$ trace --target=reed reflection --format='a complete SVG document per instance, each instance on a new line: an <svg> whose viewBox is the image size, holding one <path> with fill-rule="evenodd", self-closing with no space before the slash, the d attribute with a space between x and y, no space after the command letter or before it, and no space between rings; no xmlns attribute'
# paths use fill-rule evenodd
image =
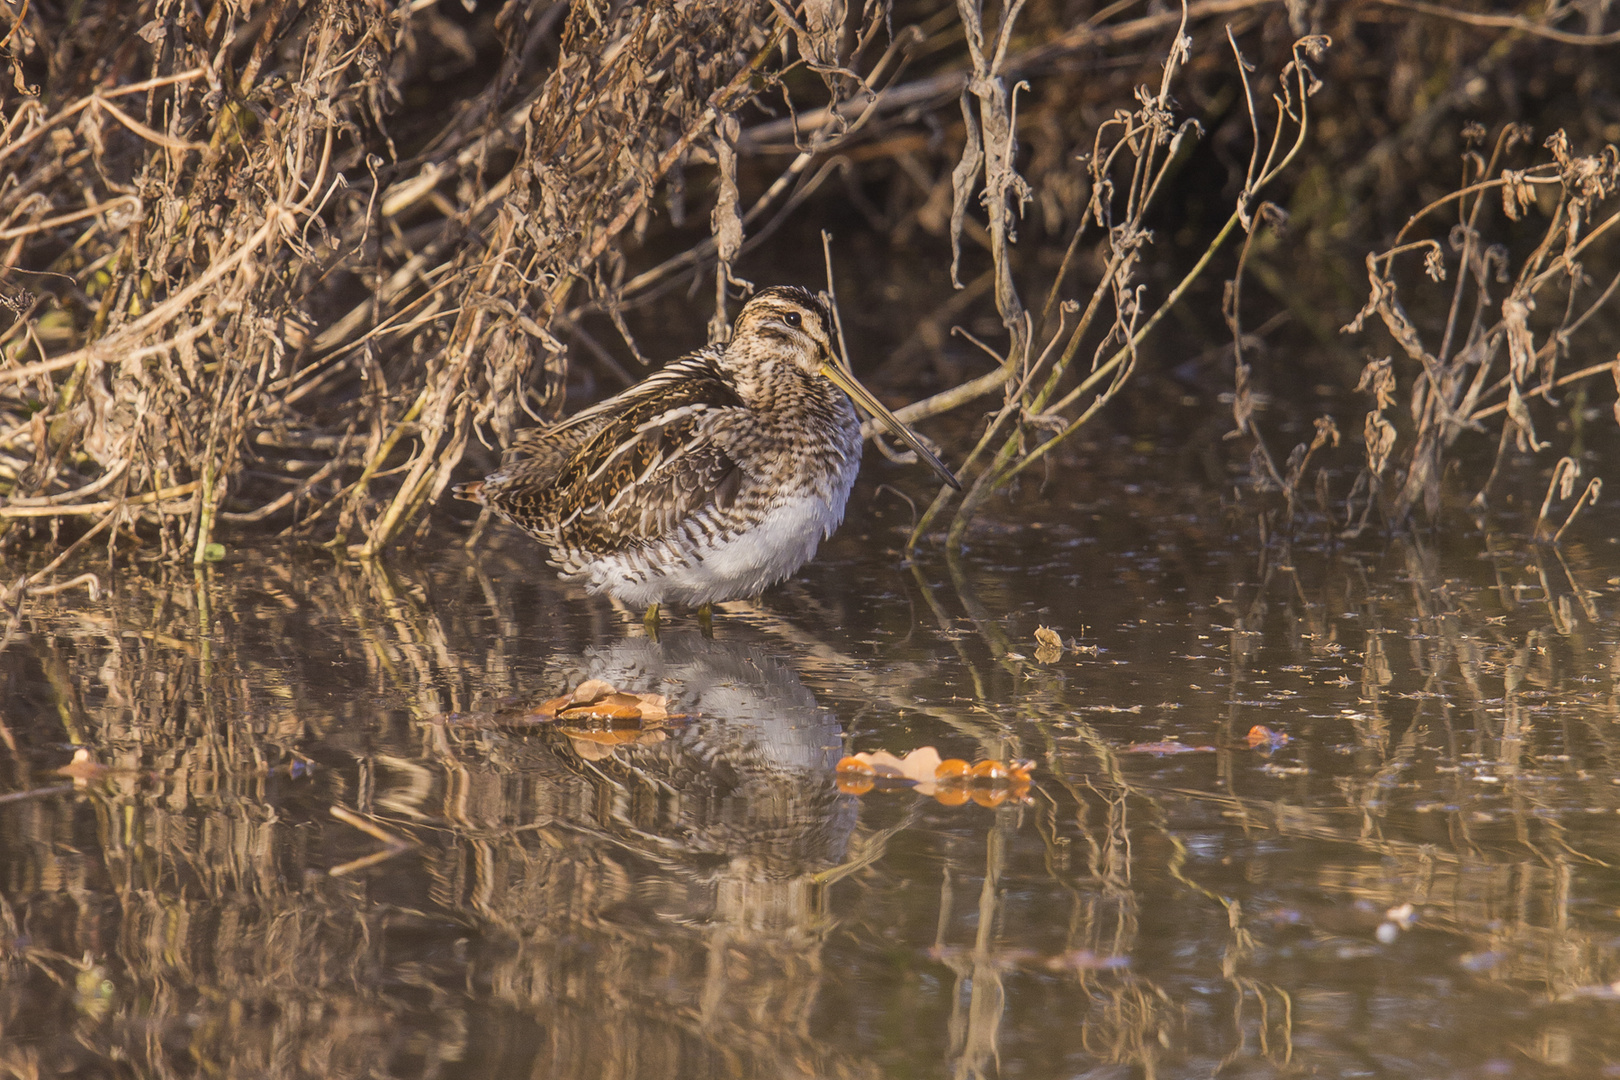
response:
<svg viewBox="0 0 1620 1080"><path fill-rule="evenodd" d="M97 608L64 605L0 657L9 684L7 790L26 796L0 803L0 913L12 963L0 972L0 1072L39 1070L47 1061L91 1070L122 1059L162 1073L202 1059L227 1072L282 1076L432 1075L448 1068L503 1074L707 1076L740 1068L747 1074L874 1073L810 1035L830 920L815 876L843 860L856 810L832 779L843 730L789 666L758 643L715 641L680 632L575 650L594 630L560 621L527 638L488 632L485 583L452 574L416 577L374 566L313 574L273 564L232 574L129 580ZM525 706L591 678L666 697L681 718L616 743L523 716ZM97 763L81 785L54 774L77 744Z"/></svg>
<svg viewBox="0 0 1620 1080"><path fill-rule="evenodd" d="M1584 1078L1620 1056L1610 1026L1583 1020L1616 1001L1616 704L1614 559L1604 551L1527 552L1489 537L1462 559L1412 538L1373 555L1304 552L1220 565L1201 554L1088 565L1082 596L1048 587L1071 558L1004 573L970 560L916 607L938 632L889 620L728 611L713 642L671 626L660 643L632 636L608 605L561 603L557 587L445 552L429 567L271 559L191 574L123 574L99 602L43 597L0 655L6 697L0 721L0 1074L197 1071L274 1076L998 1075L1343 1073L1369 1061L1393 1075L1480 1075L1520 1050ZM952 805L905 791L838 796L831 766L848 750L935 748L959 757L1038 758L1030 802ZM669 720L617 727L536 720L533 705L593 679L668 699ZM1024 654L1047 619L1104 647L1043 663ZM1245 737L1259 724L1293 737L1263 750ZM81 777L57 774L78 747L96 766ZM1082 602L1095 630L1058 623Z"/></svg>

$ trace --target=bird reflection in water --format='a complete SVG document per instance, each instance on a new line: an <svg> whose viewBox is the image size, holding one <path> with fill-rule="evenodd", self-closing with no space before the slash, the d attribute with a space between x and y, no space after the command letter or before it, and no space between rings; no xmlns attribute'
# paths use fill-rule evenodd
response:
<svg viewBox="0 0 1620 1080"><path fill-rule="evenodd" d="M483 788L495 801L472 799L504 819L499 839L467 840L454 874L484 931L474 938L471 978L549 1033L551 1075L595 1075L608 1060L658 1062L657 1075L707 1075L743 1055L748 1075L798 1075L796 1063L828 1056L807 1030L822 970L820 955L831 926L817 874L841 863L855 825L855 800L837 793L833 769L841 751L842 728L786 664L756 648L689 634L665 634L661 640L628 639L587 651L566 674L567 686L599 678L624 691L668 695L671 711L687 714L660 741L625 745L596 760L581 758L555 725L537 724L531 736L469 731L456 740L470 788Z"/></svg>
<svg viewBox="0 0 1620 1080"><path fill-rule="evenodd" d="M482 737L462 745L463 764L484 771L466 758L486 754L487 780L504 793L522 791L529 805L504 805L502 819L550 818L549 832L567 832L586 841L560 848L527 847L525 861L540 857L553 875L562 863L575 863L572 873L605 874L592 890L590 919L633 915L782 927L806 920L809 876L841 862L855 821L854 804L835 789L833 768L842 752L842 729L788 665L754 647L685 633L660 638L630 638L587 651L565 676L570 688L594 677L624 691L668 696L670 710L685 718L665 724L658 739L626 741L605 755L598 741L581 754L577 739L549 724L535 724L535 736L492 742ZM505 906L491 896L494 911Z"/></svg>

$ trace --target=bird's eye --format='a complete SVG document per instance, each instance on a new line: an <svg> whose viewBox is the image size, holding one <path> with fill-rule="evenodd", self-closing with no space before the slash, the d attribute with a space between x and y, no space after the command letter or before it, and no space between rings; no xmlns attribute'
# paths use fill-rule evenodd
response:
<svg viewBox="0 0 1620 1080"><path fill-rule="evenodd" d="M787 312L784 316L785 322L790 326L796 328L800 328L802 324L802 318L800 312Z"/></svg>

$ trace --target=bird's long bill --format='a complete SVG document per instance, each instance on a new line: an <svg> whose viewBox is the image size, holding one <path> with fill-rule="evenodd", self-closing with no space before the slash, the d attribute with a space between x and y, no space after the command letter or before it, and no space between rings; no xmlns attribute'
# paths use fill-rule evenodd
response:
<svg viewBox="0 0 1620 1080"><path fill-rule="evenodd" d="M899 420L845 370L834 362L823 362L821 373L847 394L865 411L882 421L889 431L903 440L953 489L961 490L960 482L947 466L930 450L913 431Z"/></svg>

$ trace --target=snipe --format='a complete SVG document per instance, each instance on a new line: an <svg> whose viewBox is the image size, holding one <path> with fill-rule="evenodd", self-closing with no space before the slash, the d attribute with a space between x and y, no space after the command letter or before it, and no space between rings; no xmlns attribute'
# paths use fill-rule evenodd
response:
<svg viewBox="0 0 1620 1080"><path fill-rule="evenodd" d="M484 504L546 545L561 577L648 611L650 623L663 603L698 605L706 618L710 603L753 596L797 571L841 522L859 463L862 440L852 398L903 439L950 485L959 486L952 472L840 365L833 342L831 317L814 295L799 287L771 287L756 294L739 313L729 345L707 347L675 361L630 389L552 426L522 431L491 476L456 488L455 495Z"/></svg>

